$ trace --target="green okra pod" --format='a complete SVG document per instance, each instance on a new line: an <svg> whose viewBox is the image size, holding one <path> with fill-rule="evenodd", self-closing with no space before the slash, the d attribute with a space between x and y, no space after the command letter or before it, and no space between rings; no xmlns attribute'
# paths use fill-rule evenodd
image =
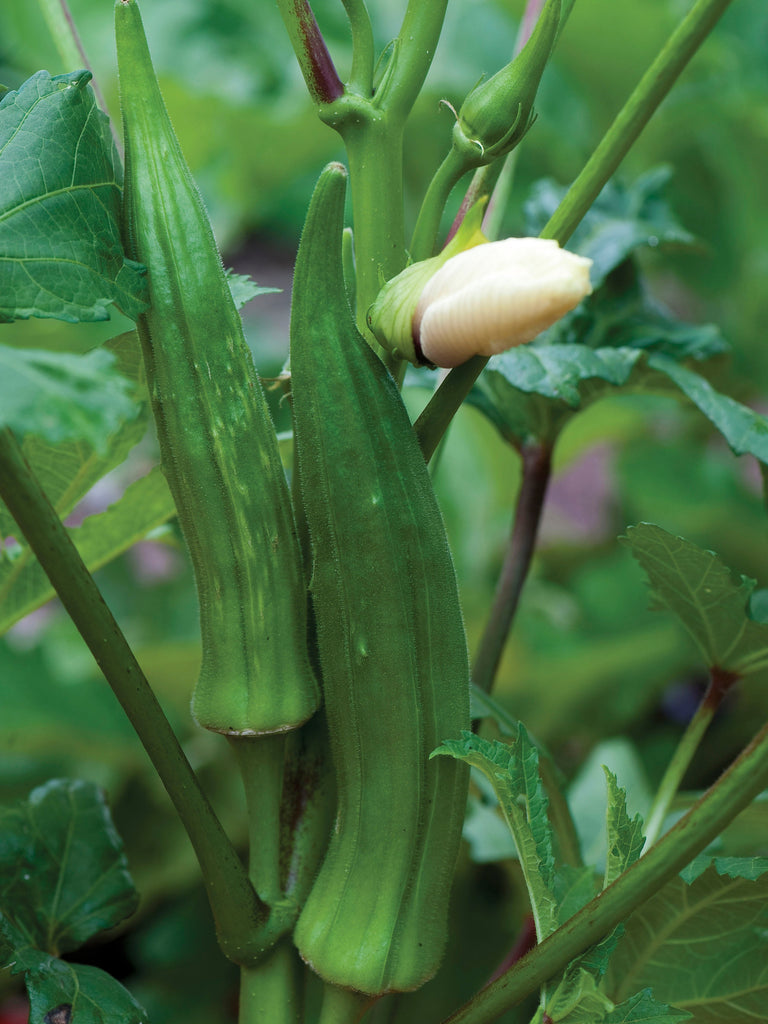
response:
<svg viewBox="0 0 768 1024"><path fill-rule="evenodd" d="M332 985L372 994L417 988L437 970L447 936L447 905L466 799L467 774L428 756L444 737L454 736L469 720L467 651L452 559L426 466L394 381L355 328L345 292L342 265L342 231L346 171L338 163L325 169L311 202L296 263L291 324L292 403L303 501L312 547L311 585L329 735L337 785L337 812L328 850L298 922L294 939L303 958Z"/></svg>
<svg viewBox="0 0 768 1024"><path fill-rule="evenodd" d="M251 736L284 731L303 723L319 705L319 690L306 654L306 593L294 521L272 421L243 334L241 321L232 299L206 211L176 139L155 76L138 8L134 0L117 0L116 35L126 155L124 222L125 250L148 268L151 307L138 324L165 472L178 510L179 520L193 561L200 606L203 662L193 699L193 712L200 725L226 734Z"/></svg>

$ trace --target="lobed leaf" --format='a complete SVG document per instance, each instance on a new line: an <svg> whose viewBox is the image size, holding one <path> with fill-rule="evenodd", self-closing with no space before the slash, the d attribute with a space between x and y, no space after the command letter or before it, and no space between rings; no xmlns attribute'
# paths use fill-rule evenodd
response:
<svg viewBox="0 0 768 1024"><path fill-rule="evenodd" d="M680 537L676 537L654 524L643 523L628 529L623 541L646 572L656 606L666 607L678 618L700 649L708 665L742 676L760 670L768 665L768 624L759 623L749 617L748 604L755 582L745 577L736 577L714 552L707 551Z"/></svg>
<svg viewBox="0 0 768 1024"><path fill-rule="evenodd" d="M543 939L557 928L557 906L553 891L555 876L552 829L547 814L548 801L538 772L538 753L521 723L510 744L482 739L469 732L463 732L461 740L447 740L430 755L447 755L465 762L480 770L491 782L514 839L527 887L539 939Z"/></svg>
<svg viewBox="0 0 768 1024"><path fill-rule="evenodd" d="M726 858L713 860L703 872L699 863L690 883L678 875L630 916L609 968L607 990L615 1001L626 1000L630 993L649 987L659 1000L671 1000L679 1010L689 1010L694 1024L750 1024L764 1018L768 992L768 860Z"/></svg>
<svg viewBox="0 0 768 1024"><path fill-rule="evenodd" d="M27 801L14 807L0 809L0 956L9 960L20 937L37 950L56 955L76 949L101 930L115 926L135 911L138 899L130 877L120 838L115 830L102 794L93 784L75 780L53 780L33 790Z"/></svg>
<svg viewBox="0 0 768 1024"><path fill-rule="evenodd" d="M125 258L120 238L121 171L107 117L98 109L89 82L92 74L83 70L53 78L42 70L0 101L0 323L28 317L51 317L71 322L109 319L109 306L114 303L133 320L146 308L146 284L143 267Z"/></svg>
<svg viewBox="0 0 768 1024"><path fill-rule="evenodd" d="M626 803L626 791L618 786L617 777L604 765L604 770L608 788L608 800L606 818L606 826L608 839L606 865L603 888L607 888L625 870L634 863L641 855L645 840L643 833L643 821L641 815L637 813L631 820L627 812Z"/></svg>

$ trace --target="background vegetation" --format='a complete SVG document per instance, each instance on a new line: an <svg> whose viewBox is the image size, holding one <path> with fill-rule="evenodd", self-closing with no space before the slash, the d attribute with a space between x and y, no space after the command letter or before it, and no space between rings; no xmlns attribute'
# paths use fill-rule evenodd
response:
<svg viewBox="0 0 768 1024"><path fill-rule="evenodd" d="M667 613L650 611L641 571L616 539L628 525L646 519L720 554L727 565L757 579L756 607L768 604L768 547L761 475L752 456L735 457L698 412L666 397L627 396L602 400L572 419L557 450L557 466L537 555L495 690L498 700L554 752L580 808L604 807L601 761L616 770L639 811L650 780L656 782L706 682L693 644ZM762 0L741 0L732 7L632 151L620 173L628 202L609 205L600 227L610 241L640 223L634 256L647 295L688 323L715 323L732 349L717 365L717 385L757 410L768 411L766 168L768 164L768 10ZM157 1024L234 1021L235 971L216 950L191 850L142 751L69 620L53 603L15 627L0 644L0 802L10 801L51 776L87 778L107 787L143 904L129 932L90 952L126 982ZM336 137L315 116L274 6L238 0L146 0L143 13L164 93L183 148L202 188L228 265L284 292L258 297L244 313L258 369L267 378L278 373L287 352L287 314L291 264L312 184L323 163L342 154ZM626 96L688 6L683 0L584 0L577 4L539 93L538 121L521 148L504 233L524 233L552 187L571 182ZM198 662L196 606L191 574L177 529L171 523L96 577L232 834L245 839L241 795L224 743L193 726L187 709ZM472 651L480 637L506 543L519 476L518 457L476 408L456 417L435 477L455 555ZM426 1002L434 1019L470 993L505 955L520 929L522 908L506 838L495 833L495 815L477 792L454 910L457 934L473 933L473 962L449 963L441 978L388 1012L402 1022L419 1021ZM452 119L440 98L458 104L482 71L491 74L509 59L523 0L451 0L444 36L412 122L406 154L410 218L446 147ZM768 681L758 672L729 697L685 782L689 790L704 787L768 715ZM0 7L0 81L13 89L37 69L64 72L36 5L11 0ZM111 4L73 0L70 6L114 118L118 111ZM5 344L83 351L128 327L127 322L91 325L29 320L1 327ZM156 457L150 436L86 500L78 516L103 508ZM341 70L349 48L342 4L325 0L314 9ZM379 3L372 13L380 44L395 34L401 6ZM631 184L662 165L641 211ZM768 851L768 823L757 804L749 828ZM426 395L416 378L407 402L418 410ZM274 416L288 426L276 392ZM690 233L658 229L676 223Z"/></svg>

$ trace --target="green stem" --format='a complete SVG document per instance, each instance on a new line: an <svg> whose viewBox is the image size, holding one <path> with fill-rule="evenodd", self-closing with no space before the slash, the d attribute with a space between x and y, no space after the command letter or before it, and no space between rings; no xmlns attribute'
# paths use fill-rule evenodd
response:
<svg viewBox="0 0 768 1024"><path fill-rule="evenodd" d="M646 828L646 850L653 845L661 832L663 824L675 795L699 745L727 691L740 678L735 674L714 666L710 672L710 682L700 704L682 736L662 779L647 817Z"/></svg>
<svg viewBox="0 0 768 1024"><path fill-rule="evenodd" d="M449 372L425 408L414 423L414 429L426 461L431 459L454 415L466 397L488 361L486 357L475 356Z"/></svg>
<svg viewBox="0 0 768 1024"><path fill-rule="evenodd" d="M491 692L534 552L536 539L551 473L551 444L537 441L521 445L522 477L510 540L504 560L490 615L478 649L472 674L473 682L486 693Z"/></svg>
<svg viewBox="0 0 768 1024"><path fill-rule="evenodd" d="M373 87L374 61L374 43L372 27L365 0L342 0L350 23L353 51L352 64L348 86L348 90L366 98L371 98Z"/></svg>
<svg viewBox="0 0 768 1024"><path fill-rule="evenodd" d="M384 281L396 276L405 266L402 151L403 123L377 112L367 104L359 122L347 117L338 126L347 150L350 172L350 185L353 213L356 280L356 317L359 328L391 370L396 371L392 358L380 350L367 326L366 316Z"/></svg>
<svg viewBox="0 0 768 1024"><path fill-rule="evenodd" d="M442 213L452 190L459 180L469 169L463 156L456 150L452 148L442 162L431 181L420 210L410 245L410 256L413 261L417 262L430 258L435 252Z"/></svg>
<svg viewBox="0 0 768 1024"><path fill-rule="evenodd" d="M321 1013L317 1024L358 1024L363 1018L375 1001L374 997L326 983L324 987Z"/></svg>
<svg viewBox="0 0 768 1024"><path fill-rule="evenodd" d="M645 126L684 68L709 34L732 0L698 0L654 60L604 136L540 235L545 238L554 238L564 245Z"/></svg>
<svg viewBox="0 0 768 1024"><path fill-rule="evenodd" d="M195 849L216 923L218 939L224 953L236 963L248 962L261 953L254 934L267 920L269 909L256 895L245 870L204 793L141 668L62 523L41 488L10 429L0 430L0 495L13 516L128 717L170 797Z"/></svg>
<svg viewBox="0 0 768 1024"><path fill-rule="evenodd" d="M766 725L720 778L666 834L612 884L508 971L446 1020L443 1024L489 1024L564 969L572 959L600 940L673 877L713 840L768 784L768 725Z"/></svg>
<svg viewBox="0 0 768 1024"><path fill-rule="evenodd" d="M404 122L420 92L432 61L441 32L448 0L409 0L405 16L387 70L378 90L376 100L378 107L398 117Z"/></svg>
<svg viewBox="0 0 768 1024"><path fill-rule="evenodd" d="M297 915L297 908L284 897L284 873L282 842L281 813L286 744L286 733L256 737L227 737L241 773L245 792L249 832L249 877L258 895L271 909L268 931L271 942L291 928Z"/></svg>
<svg viewBox="0 0 768 1024"><path fill-rule="evenodd" d="M291 942L286 939L279 942L269 956L253 967L242 967L238 1024L302 1024L304 1017L304 985L306 972Z"/></svg>
<svg viewBox="0 0 768 1024"><path fill-rule="evenodd" d="M670 89L681 72L732 0L699 0L671 37L622 108L614 122L542 232L542 237L554 238L564 245ZM426 445L425 457L429 458L445 429L487 362L484 357L475 357L467 363L452 370L435 393L416 423L417 432Z"/></svg>

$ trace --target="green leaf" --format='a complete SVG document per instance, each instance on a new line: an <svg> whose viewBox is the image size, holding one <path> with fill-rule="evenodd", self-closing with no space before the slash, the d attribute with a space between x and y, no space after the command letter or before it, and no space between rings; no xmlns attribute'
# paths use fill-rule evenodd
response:
<svg viewBox="0 0 768 1024"><path fill-rule="evenodd" d="M142 358L137 333L130 331L108 340L103 347L115 356L115 368L132 386L135 404L131 408L130 417L122 422L112 434L104 438L103 450L97 453L88 441L76 440L52 443L33 433L27 433L22 442L23 453L51 503L61 518L66 517L95 484L111 470L123 462L130 451L145 435L150 418L149 398L145 385ZM15 535L16 523L0 501L0 535Z"/></svg>
<svg viewBox="0 0 768 1024"><path fill-rule="evenodd" d="M0 426L8 426L20 436L31 433L53 443L65 441L85 441L98 452L104 453L108 447L108 438L124 421L134 417L139 411L131 396L129 382L116 372L114 355L103 349L96 349L84 355L18 349L0 345Z"/></svg>
<svg viewBox="0 0 768 1024"><path fill-rule="evenodd" d="M712 385L699 374L661 353L652 353L648 359L648 366L670 378L679 389L710 421L720 432L736 455L748 453L753 455L763 463L768 463L768 417L755 412L737 401L716 391Z"/></svg>
<svg viewBox="0 0 768 1024"><path fill-rule="evenodd" d="M745 577L736 577L714 552L707 551L682 538L673 536L655 524L644 523L628 528L626 538L621 538L647 574L655 604L666 608L676 616L692 637L704 656L706 664L743 677L768 665L768 625L756 622L749 617L748 604L755 582Z"/></svg>
<svg viewBox="0 0 768 1024"><path fill-rule="evenodd" d="M560 923L564 923L577 912L596 895L596 883L597 877L594 870L590 867L576 867L569 865L562 865L557 870L555 881L554 890L558 905L558 918Z"/></svg>
<svg viewBox="0 0 768 1024"><path fill-rule="evenodd" d="M506 440L513 443L531 436L552 441L576 410L582 409L611 390L627 383L642 354L638 350L627 348L613 348L593 349L579 344L547 345L532 344L517 347L491 359L469 396L469 402L479 408L494 424Z"/></svg>
<svg viewBox="0 0 768 1024"><path fill-rule="evenodd" d="M263 294L280 293L283 289L271 287L258 286L250 275L237 274L231 269L227 269L226 277L233 299L238 310L248 303L253 298Z"/></svg>
<svg viewBox="0 0 768 1024"><path fill-rule="evenodd" d="M538 936L540 941L557 928L557 906L553 891L555 876L551 826L547 814L548 801L538 772L538 753L521 723L510 744L482 739L467 731L462 733L462 740L447 740L430 755L447 755L463 761L480 770L491 782L505 818L514 838L530 899Z"/></svg>
<svg viewBox="0 0 768 1024"><path fill-rule="evenodd" d="M691 247L695 242L694 237L679 224L662 194L672 174L670 167L660 166L649 170L628 185L616 180L610 181L603 189L569 242L569 248L593 260L592 279L594 288L614 269L640 248L669 245ZM534 185L531 196L525 205L527 234L538 234L564 197L566 189L545 178Z"/></svg>
<svg viewBox="0 0 768 1024"><path fill-rule="evenodd" d="M89 571L94 572L173 517L176 511L166 480L159 467L155 467L149 474L129 485L122 497L103 512L87 517L81 526L68 530ZM54 591L39 563L25 544L11 556L0 557L0 634L24 616L39 607L54 596Z"/></svg>
<svg viewBox="0 0 768 1024"><path fill-rule="evenodd" d="M611 810L606 800L606 767L623 780L629 795L630 809L636 816L647 811L651 801L651 795L643 764L634 746L626 739L617 738L599 743L590 753L583 763L568 792L568 801L581 843L585 862L604 874L608 858L606 822Z"/></svg>
<svg viewBox="0 0 768 1024"><path fill-rule="evenodd" d="M102 794L94 785L82 781L54 780L32 791L27 801L17 807L0 809L0 956L19 935L34 948L55 955L76 949L101 930L115 926L135 911L138 900L127 866L120 839L115 830Z"/></svg>
<svg viewBox="0 0 768 1024"><path fill-rule="evenodd" d="M681 877L676 877L631 915L625 925L625 932L610 963L606 989L617 1003L640 989L651 988L657 999L669 1001L682 1010L690 1010L694 1024L749 1024L764 1019L768 996L768 860L738 859L715 860L689 884Z"/></svg>
<svg viewBox="0 0 768 1024"><path fill-rule="evenodd" d="M27 946L18 949L14 956L13 974L24 973L30 1001L30 1020L44 1024L140 1024L147 1024L147 1015L144 1009L119 982L98 968L66 962Z"/></svg>
<svg viewBox="0 0 768 1024"><path fill-rule="evenodd" d="M133 320L146 308L144 268L124 257L120 236L120 168L107 117L97 107L87 71L79 71L53 78L43 70L25 82L18 91L7 93L0 105L0 323L31 316L51 317L71 322L108 320L112 302Z"/></svg>
<svg viewBox="0 0 768 1024"><path fill-rule="evenodd" d="M645 989L615 1007L605 1018L603 1024L677 1024L682 1021L690 1019L691 1013L665 1004L658 1003L654 998L650 989Z"/></svg>
<svg viewBox="0 0 768 1024"><path fill-rule="evenodd" d="M639 858L644 845L643 820L638 813L630 820L626 807L626 791L618 786L617 777L604 765L604 770L608 788L608 800L606 822L608 842L605 874L602 888L607 888L625 870Z"/></svg>

